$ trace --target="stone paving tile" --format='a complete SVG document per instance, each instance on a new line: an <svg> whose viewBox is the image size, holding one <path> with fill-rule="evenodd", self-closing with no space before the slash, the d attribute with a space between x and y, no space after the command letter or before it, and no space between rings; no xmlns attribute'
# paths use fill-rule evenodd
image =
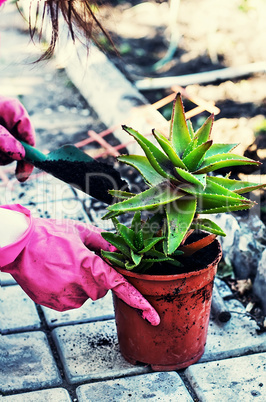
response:
<svg viewBox="0 0 266 402"><path fill-rule="evenodd" d="M18 203L30 209L31 212L34 217L50 218L57 219L74 219L86 222L90 222L89 218L84 209L82 201L78 197L75 190L69 185L57 179L50 175L42 174L34 176L25 183L14 183L14 187L12 189L6 188L0 195L0 204Z"/></svg>
<svg viewBox="0 0 266 402"><path fill-rule="evenodd" d="M63 365L68 383L76 383L84 381L98 380L102 380L129 375L145 373L150 371L149 367L139 366L134 366L124 360L119 350L115 324L115 320L97 322L72 326L59 327L53 330L52 334L58 350Z"/></svg>
<svg viewBox="0 0 266 402"><path fill-rule="evenodd" d="M38 208L43 208L39 212L45 212L45 207L48 211L50 205L62 200L71 200L75 198L75 195L71 187L67 184L55 178L51 175L43 173L35 168L35 173L26 182L22 183L17 182L15 178L11 181L12 185L8 187L5 187L4 191L1 191L0 200L1 204L16 203L20 203L25 206L29 206L32 211L38 211ZM63 209L65 214L69 213L69 207L67 204Z"/></svg>
<svg viewBox="0 0 266 402"><path fill-rule="evenodd" d="M52 328L68 324L73 324L89 322L102 320L106 320L114 318L114 313L112 299L112 295L109 291L105 297L96 301L88 300L84 304L83 306L77 309L70 310L63 312L59 312L49 308L41 306L44 313L45 319L49 327Z"/></svg>
<svg viewBox="0 0 266 402"><path fill-rule="evenodd" d="M50 389L30 392L14 395L7 396L3 397L2 401L5 402L70 402L72 401L69 394L67 390L62 388L53 388L55 389Z"/></svg>
<svg viewBox="0 0 266 402"><path fill-rule="evenodd" d="M212 362L193 365L186 369L185 374L197 395L200 401L209 402L220 401L265 402L266 398L266 353L252 355L223 360L216 362Z"/></svg>
<svg viewBox="0 0 266 402"><path fill-rule="evenodd" d="M174 372L163 372L159 373L152 373L103 382L83 385L79 386L76 391L79 402L99 402L122 402L127 401L138 402L143 400L147 400L168 402L172 401L193 402L193 400L178 374Z"/></svg>
<svg viewBox="0 0 266 402"><path fill-rule="evenodd" d="M7 273L0 272L0 289L1 287L1 286L5 286L14 285L17 283L14 278L13 278L11 274Z"/></svg>
<svg viewBox="0 0 266 402"><path fill-rule="evenodd" d="M0 336L0 392L5 393L9 393L12 391L29 391L44 388L59 386L62 382L60 374L53 357L45 333L39 332L31 332L8 335Z"/></svg>
<svg viewBox="0 0 266 402"><path fill-rule="evenodd" d="M2 334L7 334L7 333L37 329L40 328L41 322L38 314L36 308L35 304L27 295L19 285L4 287L1 289L0 306L0 330Z"/></svg>
<svg viewBox="0 0 266 402"><path fill-rule="evenodd" d="M266 352L266 333L262 333L258 334L257 331L258 327L255 321L248 317L242 304L236 300L231 300L225 302L225 303L232 315L231 319L226 323L222 323L217 320L211 320L209 326L205 351L200 361L201 362L217 360L238 356L249 353Z"/></svg>

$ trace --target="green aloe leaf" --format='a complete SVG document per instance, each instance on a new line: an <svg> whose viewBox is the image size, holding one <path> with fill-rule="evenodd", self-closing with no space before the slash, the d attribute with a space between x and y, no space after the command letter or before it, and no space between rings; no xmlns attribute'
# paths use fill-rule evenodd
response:
<svg viewBox="0 0 266 402"><path fill-rule="evenodd" d="M174 102L173 110L170 127L170 135L169 139L176 153L180 156L184 153L191 140L190 133L187 126L183 105L180 94L178 94Z"/></svg>
<svg viewBox="0 0 266 402"><path fill-rule="evenodd" d="M131 257L135 265L135 266L139 265L142 259L143 255L141 255L137 253L135 253L131 248Z"/></svg>
<svg viewBox="0 0 266 402"><path fill-rule="evenodd" d="M127 261L125 264L125 268L130 271L133 271L135 269L137 264Z"/></svg>
<svg viewBox="0 0 266 402"><path fill-rule="evenodd" d="M228 154L216 155L206 158L200 167L197 171L197 173L207 173L221 168L238 165L252 165L259 166L260 164L261 163L248 158L234 154L232 154L226 153Z"/></svg>
<svg viewBox="0 0 266 402"><path fill-rule="evenodd" d="M102 250L101 253L103 257L104 258L108 259L114 266L116 266L120 267L125 268L125 263L123 255L119 253L115 252L110 252Z"/></svg>
<svg viewBox="0 0 266 402"><path fill-rule="evenodd" d="M192 198L180 199L166 206L165 208L167 220L167 238L165 243L164 241L164 250L167 255L169 254L171 255L178 247L181 243L183 239L193 220L197 205L196 198Z"/></svg>
<svg viewBox="0 0 266 402"><path fill-rule="evenodd" d="M203 194L198 199L197 213L213 213L234 211L240 209L249 209L255 204L249 200L245 199L246 200L240 200L237 198L222 195L212 194Z"/></svg>
<svg viewBox="0 0 266 402"><path fill-rule="evenodd" d="M235 211L244 210L252 208L255 204L254 202L250 202L247 204L244 203L240 204L235 203L234 205L218 207L209 207L209 208L205 205L201 206L201 208L197 208L197 213L206 214L220 213L227 212L231 212Z"/></svg>
<svg viewBox="0 0 266 402"><path fill-rule="evenodd" d="M144 258L142 261L146 263L147 262L151 262L155 263L156 262L160 262L173 261L173 259L169 257L167 257L164 253L160 253L161 256L157 255L156 257L155 253L153 258L151 254L151 257L149 258Z"/></svg>
<svg viewBox="0 0 266 402"><path fill-rule="evenodd" d="M131 223L131 228L135 233L136 234L140 231L141 225L141 211L137 211L134 215Z"/></svg>
<svg viewBox="0 0 266 402"><path fill-rule="evenodd" d="M117 229L119 233L123 238L126 243L132 250L137 252L137 248L135 246L135 235L134 231L124 225L120 223L117 224Z"/></svg>
<svg viewBox="0 0 266 402"><path fill-rule="evenodd" d="M238 199L244 201L246 200L246 198L234 192L219 184L214 180L213 181L213 177L208 177L207 176L206 181L207 184L204 192L207 194L215 194L222 195Z"/></svg>
<svg viewBox="0 0 266 402"><path fill-rule="evenodd" d="M213 124L214 119L214 115L212 113L206 120L202 126L197 130L195 134L195 138L197 139L197 146L199 146L204 143L205 143L209 140Z"/></svg>
<svg viewBox="0 0 266 402"><path fill-rule="evenodd" d="M127 199L132 197L136 195L133 193L128 192L119 190L109 190L109 193L114 197L122 199Z"/></svg>
<svg viewBox="0 0 266 402"><path fill-rule="evenodd" d="M217 224L210 220L205 218L201 219L198 219L194 221L191 225L191 229L208 231L209 232L218 235L222 236L226 236L226 234L224 232Z"/></svg>
<svg viewBox="0 0 266 402"><path fill-rule="evenodd" d="M239 145L235 143L236 144L213 144L206 153L205 158L208 158L215 155L219 155L228 153L234 149Z"/></svg>
<svg viewBox="0 0 266 402"><path fill-rule="evenodd" d="M194 138L195 134L191 120L187 120L187 125L191 140Z"/></svg>
<svg viewBox="0 0 266 402"><path fill-rule="evenodd" d="M128 257L130 257L130 251L129 247L125 241L122 237L117 235L113 233L107 232L102 232L101 234L103 238L119 250L125 255Z"/></svg>
<svg viewBox="0 0 266 402"><path fill-rule="evenodd" d="M197 138L194 137L189 144L183 154L182 159L182 160L189 154L197 147Z"/></svg>
<svg viewBox="0 0 266 402"><path fill-rule="evenodd" d="M152 249L157 243L165 238L166 237L155 237L157 238L148 239L144 241L144 247L143 249L138 252L140 253L145 253Z"/></svg>
<svg viewBox="0 0 266 402"><path fill-rule="evenodd" d="M122 155L117 158L118 160L127 164L135 168L142 176L147 183L154 185L161 183L164 179L156 170L154 170L149 161L147 157L143 156L135 155Z"/></svg>
<svg viewBox="0 0 266 402"><path fill-rule="evenodd" d="M135 240L135 244L138 250L141 250L144 246L144 239L143 232L141 229L136 235Z"/></svg>
<svg viewBox="0 0 266 402"><path fill-rule="evenodd" d="M163 214L159 213L155 213L152 217L149 217L144 223L142 227L143 237L144 235L144 241L148 239L153 238L158 232L161 229L163 220Z"/></svg>
<svg viewBox="0 0 266 402"><path fill-rule="evenodd" d="M249 192L258 189L265 187L265 184L253 183L245 181L235 180L223 177L218 177L214 176L210 178L213 182L218 184L230 190L235 193L240 194Z"/></svg>
<svg viewBox="0 0 266 402"><path fill-rule="evenodd" d="M204 190L187 186L182 188L182 190L188 193L197 197L198 201L197 212L206 213L211 213L209 212L202 212L204 211L215 210L215 212L226 212L236 210L236 206L248 208L253 205L249 200L242 196L231 191L216 183L212 182L212 178L207 177L207 184Z"/></svg>
<svg viewBox="0 0 266 402"><path fill-rule="evenodd" d="M111 211L119 211L123 212L130 211L137 211L139 210L156 208L160 205L163 205L178 199L182 197L183 193L178 191L174 188L173 188L166 182L151 188L127 200L112 205L107 208Z"/></svg>
<svg viewBox="0 0 266 402"><path fill-rule="evenodd" d="M169 171L171 170L172 166L170 162L168 157L162 152L150 141L142 135L135 130L131 128L126 126L122 126L125 131L129 134L134 137L141 147L145 153L151 165L159 174L165 178L175 180L175 177L171 175Z"/></svg>
<svg viewBox="0 0 266 402"><path fill-rule="evenodd" d="M119 211L117 212L112 211L108 212L100 219L104 220L111 219L116 217L122 214L123 213Z"/></svg>
<svg viewBox="0 0 266 402"><path fill-rule="evenodd" d="M202 188L203 190L206 186L206 175L196 175L192 174L189 172L180 168L176 168L177 178L181 181L185 181L185 182L193 184Z"/></svg>
<svg viewBox="0 0 266 402"><path fill-rule="evenodd" d="M183 161L187 167L190 171L195 171L202 162L204 157L206 153L213 143L212 140L210 140L200 145L189 153L183 160Z"/></svg>
<svg viewBox="0 0 266 402"><path fill-rule="evenodd" d="M182 169L186 169L186 166L181 159L174 150L171 143L170 142L167 138L156 130L152 130L153 134L156 139L173 164L174 166L184 168Z"/></svg>

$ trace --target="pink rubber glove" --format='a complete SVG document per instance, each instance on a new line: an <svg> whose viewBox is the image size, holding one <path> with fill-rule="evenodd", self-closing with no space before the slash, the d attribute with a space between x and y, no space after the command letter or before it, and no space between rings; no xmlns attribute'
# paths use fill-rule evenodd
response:
<svg viewBox="0 0 266 402"><path fill-rule="evenodd" d="M143 318L148 320L152 325L158 325L160 321L158 314L143 296L121 275L91 250L99 253L100 249L113 250L112 246L101 237L101 229L72 220L62 220L58 222L52 219L32 218L29 210L17 204L15 205L1 207L24 213L30 220L29 228L15 244L0 248L0 269L11 274L32 300L41 305L61 311L80 307L88 298L95 300L103 297L110 289L127 304L139 310Z"/></svg>
<svg viewBox="0 0 266 402"><path fill-rule="evenodd" d="M13 160L17 160L16 176L19 181L24 182L29 176L33 169L32 165L22 160L25 156L25 151L23 147L16 139L22 140L34 146L35 144L35 133L27 112L21 103L16 99L0 96L0 165L5 165L12 162Z"/></svg>
<svg viewBox="0 0 266 402"><path fill-rule="evenodd" d="M0 0L0 7L5 1L7 0Z"/></svg>

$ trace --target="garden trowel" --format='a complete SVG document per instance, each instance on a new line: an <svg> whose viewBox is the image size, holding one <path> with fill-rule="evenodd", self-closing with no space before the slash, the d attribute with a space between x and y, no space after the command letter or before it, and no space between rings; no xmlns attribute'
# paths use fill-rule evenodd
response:
<svg viewBox="0 0 266 402"><path fill-rule="evenodd" d="M73 186L99 200L108 204L112 204L113 198L107 191L114 189L128 191L128 186L127 182L121 179L120 173L111 166L102 162L97 161L73 145L65 145L53 151L46 155L35 148L22 141L21 141L26 153L25 160L31 163L36 167Z"/></svg>

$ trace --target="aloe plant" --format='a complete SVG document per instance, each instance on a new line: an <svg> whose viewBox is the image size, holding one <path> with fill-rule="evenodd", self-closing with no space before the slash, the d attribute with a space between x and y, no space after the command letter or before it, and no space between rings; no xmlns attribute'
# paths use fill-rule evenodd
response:
<svg viewBox="0 0 266 402"><path fill-rule="evenodd" d="M164 215L163 223L161 228L163 252L165 256L172 256L178 248L185 251L184 241L190 230L201 229L212 233L208 239L212 242L216 235L226 236L221 228L209 219L199 217L199 214L208 214L248 209L252 207L255 203L240 195L262 187L264 185L236 180L225 177L213 176L212 172L222 168L238 165L250 165L259 166L260 162L235 154L231 152L238 144L214 144L210 137L213 125L214 115L210 116L195 133L191 121L186 121L184 110L180 94L178 94L173 105L173 111L170 126L169 139L155 129L151 131L158 145L148 139L132 128L123 125L124 130L136 140L146 155L121 155L118 160L136 168L142 176L147 185L148 189L138 194L119 191L110 191L110 193L120 201L108 207L109 211L103 219L114 218L121 214L146 210L153 214ZM132 267L132 261L125 264L126 268ZM120 235L126 240L120 231Z"/></svg>
<svg viewBox="0 0 266 402"><path fill-rule="evenodd" d="M165 255L161 250L160 244L164 237L158 235L160 228L160 222L163 218L158 213L151 218L144 222L141 221L141 212L139 211L134 214L130 228L122 224L114 217L113 220L117 233L104 232L102 235L109 243L116 247L117 251L115 252L102 251L102 256L107 259L116 266L143 273L151 267L154 263L167 262L180 267L181 264L173 258ZM177 250L176 255L182 255L183 252Z"/></svg>

